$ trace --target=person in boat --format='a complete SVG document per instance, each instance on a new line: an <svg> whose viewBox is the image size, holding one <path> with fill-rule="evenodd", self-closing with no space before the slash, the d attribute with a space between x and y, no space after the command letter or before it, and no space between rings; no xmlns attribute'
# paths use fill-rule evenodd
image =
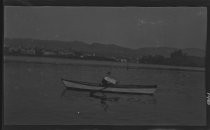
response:
<svg viewBox="0 0 210 130"><path fill-rule="evenodd" d="M102 86L106 88L106 87L110 87L114 86L118 83L115 79L111 78L111 72L107 72L106 75L102 80Z"/></svg>

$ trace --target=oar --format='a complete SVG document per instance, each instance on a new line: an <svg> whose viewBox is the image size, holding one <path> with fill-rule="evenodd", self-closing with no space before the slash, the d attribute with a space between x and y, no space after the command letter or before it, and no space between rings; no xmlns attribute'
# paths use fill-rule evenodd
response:
<svg viewBox="0 0 210 130"><path fill-rule="evenodd" d="M94 93L99 92L104 92L102 91L108 87L103 87L102 89L96 90L90 92L90 96L92 96ZM101 86L101 83L99 83L99 86Z"/></svg>
<svg viewBox="0 0 210 130"><path fill-rule="evenodd" d="M98 91L103 91L105 89L109 87L103 87L103 88Z"/></svg>
<svg viewBox="0 0 210 130"><path fill-rule="evenodd" d="M126 70L130 69L128 67L128 62L126 62Z"/></svg>
<svg viewBox="0 0 210 130"><path fill-rule="evenodd" d="M61 94L61 97L63 97L66 91L66 87L65 86Z"/></svg>

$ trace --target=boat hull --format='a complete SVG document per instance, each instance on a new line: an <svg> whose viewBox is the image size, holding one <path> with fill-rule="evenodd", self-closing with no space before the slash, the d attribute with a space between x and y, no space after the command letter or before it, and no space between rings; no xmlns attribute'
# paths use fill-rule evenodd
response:
<svg viewBox="0 0 210 130"><path fill-rule="evenodd" d="M122 85L118 87L111 87L105 88L99 85L99 84L83 82L72 81L68 80L62 79L62 81L64 85L66 88L67 89L71 89L83 91L98 91L112 93L119 93L136 94L154 94L157 88L157 86L155 85L137 85L139 86L135 85ZM136 87L131 87L134 86Z"/></svg>

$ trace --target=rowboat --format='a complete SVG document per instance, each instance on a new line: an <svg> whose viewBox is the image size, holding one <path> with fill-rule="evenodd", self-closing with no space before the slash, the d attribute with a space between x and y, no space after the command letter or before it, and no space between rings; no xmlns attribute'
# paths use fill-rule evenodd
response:
<svg viewBox="0 0 210 130"><path fill-rule="evenodd" d="M118 93L135 94L154 94L157 88L157 85L125 85L116 85L113 87L109 87L105 88L99 84L97 83L92 83L79 81L75 81L71 80L61 79L66 89L69 89L83 91L100 91L110 93Z"/></svg>

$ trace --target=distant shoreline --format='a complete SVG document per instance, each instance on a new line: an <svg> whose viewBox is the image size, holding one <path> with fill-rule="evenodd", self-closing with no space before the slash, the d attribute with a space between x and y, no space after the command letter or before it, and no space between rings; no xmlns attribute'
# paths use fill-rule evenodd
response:
<svg viewBox="0 0 210 130"><path fill-rule="evenodd" d="M130 69L155 69L168 70L187 71L195 71L204 72L205 70L205 68L197 67L189 67L173 66L163 65L145 64L128 63L123 63L107 61L101 61L85 60L73 59L59 58L41 57L20 56L19 56L4 56L4 62L23 62L32 63L51 64L60 64L73 65L88 66L92 66L111 67L118 67Z"/></svg>

